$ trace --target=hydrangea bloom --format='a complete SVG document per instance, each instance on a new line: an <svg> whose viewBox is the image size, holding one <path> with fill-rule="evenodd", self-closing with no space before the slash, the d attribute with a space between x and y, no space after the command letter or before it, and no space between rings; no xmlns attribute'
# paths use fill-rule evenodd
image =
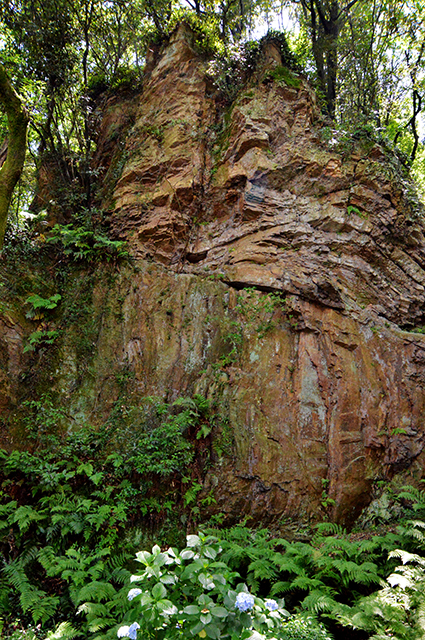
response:
<svg viewBox="0 0 425 640"><path fill-rule="evenodd" d="M140 626L136 621L129 626L123 626L118 629L117 636L120 638L127 637L131 639L129 640L137 640L137 631L140 627Z"/></svg>
<svg viewBox="0 0 425 640"><path fill-rule="evenodd" d="M265 607L270 611L274 611L278 609L279 607L279 606L276 601L272 599L269 599L265 601Z"/></svg>
<svg viewBox="0 0 425 640"><path fill-rule="evenodd" d="M133 588L135 589L131 589L128 594L128 600L130 601L134 599L137 596L141 594L142 594L142 590L138 588Z"/></svg>
<svg viewBox="0 0 425 640"><path fill-rule="evenodd" d="M136 622L135 622L130 625L129 630L128 636L130 639L131 640L136 640L137 638L137 629L141 628L140 627L140 625Z"/></svg>
<svg viewBox="0 0 425 640"><path fill-rule="evenodd" d="M251 609L254 605L254 597L250 594L245 592L241 592L237 594L235 605L240 611L245 612Z"/></svg>

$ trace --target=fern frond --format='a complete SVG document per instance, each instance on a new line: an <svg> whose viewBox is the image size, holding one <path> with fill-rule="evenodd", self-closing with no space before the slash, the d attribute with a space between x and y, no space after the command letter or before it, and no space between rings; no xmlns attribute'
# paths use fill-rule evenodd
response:
<svg viewBox="0 0 425 640"><path fill-rule="evenodd" d="M115 595L116 591L114 587L110 583L94 581L80 589L79 594L78 592L77 602L89 601L100 602L103 600L109 600Z"/></svg>
<svg viewBox="0 0 425 640"><path fill-rule="evenodd" d="M101 617L105 617L109 613L108 608L105 604L101 603L91 602L85 602L77 608L77 613L83 612L91 616Z"/></svg>
<svg viewBox="0 0 425 640"><path fill-rule="evenodd" d="M399 549L395 549L389 553L389 557L396 557L401 559L403 565L411 562L415 562L425 567L425 558L422 557L416 554L410 553L404 550Z"/></svg>
<svg viewBox="0 0 425 640"><path fill-rule="evenodd" d="M313 591L303 600L301 604L302 608L307 610L312 611L317 614L321 612L327 612L336 614L339 609L339 603L330 595L321 591Z"/></svg>
<svg viewBox="0 0 425 640"><path fill-rule="evenodd" d="M261 580L266 579L270 580L276 576L276 571L269 561L267 559L261 558L250 563L249 567L249 571L254 573L255 578Z"/></svg>
<svg viewBox="0 0 425 640"><path fill-rule="evenodd" d="M324 587L323 582L320 580L314 578L310 578L305 576L298 576L292 581L291 586L292 589L309 590L318 588L319 587Z"/></svg>
<svg viewBox="0 0 425 640"><path fill-rule="evenodd" d="M52 547L46 546L39 550L37 554L37 558L40 563L45 570L48 576L56 576L60 571L60 567L58 571L58 559Z"/></svg>
<svg viewBox="0 0 425 640"><path fill-rule="evenodd" d="M80 632L75 629L69 622L65 621L58 625L54 631L50 631L47 633L46 640L72 640L80 635Z"/></svg>
<svg viewBox="0 0 425 640"><path fill-rule="evenodd" d="M41 599L39 599L35 602L30 607L33 619L36 624L39 622L44 623L55 615L57 609L60 602L60 598L56 596L45 596Z"/></svg>
<svg viewBox="0 0 425 640"><path fill-rule="evenodd" d="M272 596L284 594L288 592L292 589L293 582L291 581L277 581L272 587L271 592L270 592Z"/></svg>
<svg viewBox="0 0 425 640"><path fill-rule="evenodd" d="M317 534L321 535L344 536L346 535L346 530L340 525L336 523L330 522L324 522L316 525Z"/></svg>
<svg viewBox="0 0 425 640"><path fill-rule="evenodd" d="M89 632L95 633L104 629L112 626L116 624L116 618L98 618L89 622L88 626Z"/></svg>

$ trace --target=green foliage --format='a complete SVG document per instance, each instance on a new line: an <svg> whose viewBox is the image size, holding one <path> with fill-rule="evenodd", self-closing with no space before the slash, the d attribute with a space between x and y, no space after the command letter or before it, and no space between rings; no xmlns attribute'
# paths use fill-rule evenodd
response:
<svg viewBox="0 0 425 640"><path fill-rule="evenodd" d="M268 42L273 42L279 49L283 65L265 73L264 80L273 79L280 83L296 87L300 87L300 80L295 73L301 69L295 55L290 51L284 32L270 31L259 41L250 41L243 43L237 43L231 46L227 46L225 50L221 55L217 56L209 63L208 74L215 85L229 101L233 101L244 86L253 75L261 61L263 46Z"/></svg>
<svg viewBox="0 0 425 640"><path fill-rule="evenodd" d="M23 352L33 351L37 347L41 345L49 345L54 343L59 336L59 331L55 330L38 330L30 334L28 338L28 344L24 348Z"/></svg>
<svg viewBox="0 0 425 640"><path fill-rule="evenodd" d="M301 615L296 615L285 621L283 623L279 631L279 640L331 640L331 637L323 625L319 624L315 619L309 616Z"/></svg>
<svg viewBox="0 0 425 640"><path fill-rule="evenodd" d="M202 484L191 478L191 465L199 427L208 423L209 403L204 397L181 398L171 405L150 399L151 412L145 413L144 431L125 441L119 431L120 420L112 415L110 422L99 428L80 427L74 432L63 433L70 419L50 396L40 399L29 401L23 406L21 419L27 440L32 444L33 451L0 452L1 503L0 508L0 542L5 548L3 577L0 586L0 616L13 626L12 617L18 614L27 625L30 620L48 627L67 615L70 627L59 632L104 634L127 610L128 602L121 584L130 577L127 566L135 550L135 537L139 523L161 513L173 514L179 501L180 513L196 509ZM159 495L157 486L163 478L172 478L169 488ZM188 487L183 487L182 471L190 476L184 478Z"/></svg>
<svg viewBox="0 0 425 640"><path fill-rule="evenodd" d="M360 215L361 214L360 210L357 207L350 205L347 207L347 211L348 215L351 215L352 213L356 215Z"/></svg>
<svg viewBox="0 0 425 640"><path fill-rule="evenodd" d="M273 318L276 310L284 308L285 298L279 293L271 293L263 294L252 288L246 288L237 296L237 305L236 310L244 318L244 324L248 330L255 330L261 340L268 332L275 328L275 322Z"/></svg>
<svg viewBox="0 0 425 640"><path fill-rule="evenodd" d="M194 43L195 49L199 52L209 57L224 55L225 47L220 37L220 31L219 16L214 12L209 13L201 17L192 11L185 8L179 7L173 11L167 28L169 34L181 23L188 24L195 34Z"/></svg>
<svg viewBox="0 0 425 640"><path fill-rule="evenodd" d="M208 436L212 428L209 417L210 407L209 401L196 393L192 398L178 398L174 403L168 404L157 398L149 397L137 407L128 407L115 417L116 432L114 439L115 450L121 454L125 463L141 474L156 474L164 477L174 474L185 475L194 457L198 440Z"/></svg>
<svg viewBox="0 0 425 640"><path fill-rule="evenodd" d="M272 538L267 530L252 531L243 526L238 526L226 531L215 531L223 550L223 560L240 573L254 593L261 591L274 595L284 595L290 607L296 605L310 615L332 618L342 623L341 610L349 611L364 594L372 593L374 588L382 583L384 577L392 565L386 561L387 550L395 549L400 540L398 535L389 533L384 536L375 536L370 539L352 540L342 528L331 523L323 523L317 527L317 532L309 542L292 541Z"/></svg>
<svg viewBox="0 0 425 640"><path fill-rule="evenodd" d="M156 544L151 552L143 551L136 553L136 559L144 567L140 573L131 577L131 582L137 583L139 588L130 590L128 597L135 603L125 620L126 624L118 630L118 637L136 638L137 627L142 630L144 638L158 640L165 639L191 638L197 635L202 638L242 640L254 637L259 640L277 636L282 621L289 615L283 608L284 602L268 601L250 595L246 586L240 582L236 583L238 576L221 558L221 548L215 537L200 534L187 536L187 546L181 552L171 548L164 551Z"/></svg>
<svg viewBox="0 0 425 640"><path fill-rule="evenodd" d="M282 86L287 86L298 89L301 84L301 79L292 71L286 67L282 66L277 66L271 70L266 72L265 79L272 79L278 84Z"/></svg>
<svg viewBox="0 0 425 640"><path fill-rule="evenodd" d="M128 252L125 249L125 242L110 239L101 232L89 229L83 226L75 227L71 224L65 225L56 224L53 228L50 235L46 238L46 242L56 245L59 245L65 255L76 261L81 260L92 262L104 260L109 261L122 259L128 256Z"/></svg>
<svg viewBox="0 0 425 640"><path fill-rule="evenodd" d="M13 546L4 556L4 576L0 606L0 615L6 618L20 609L21 616L30 615L34 623L51 621L60 611L71 615L72 626L80 629L84 622L71 613L82 601L97 603L106 600L102 614L104 622L115 611L122 615L126 608L125 598L119 596L122 583L130 574L120 566L129 559L132 547L129 541L123 543L122 533L127 522L130 504L121 498L117 504L117 496L120 492L119 479L108 474L108 463L91 461L78 456L76 448L70 443L63 448L61 458L45 451L39 454L25 452L1 453L2 491L2 505L0 509L0 535L3 539L13 535ZM16 480L19 476L26 482L16 500L8 500L9 492L16 493ZM75 633L69 628L62 630Z"/></svg>
<svg viewBox="0 0 425 640"><path fill-rule="evenodd" d="M25 316L29 319L40 319L44 317L44 311L49 311L55 309L60 301L62 297L60 294L55 294L46 299L42 297L37 294L33 294L27 298L25 304L30 304L32 308L30 310Z"/></svg>
<svg viewBox="0 0 425 640"><path fill-rule="evenodd" d="M137 543L134 527L151 511L164 510L171 514L176 504L147 490L151 475L176 479L184 467L166 433L167 429L178 439L185 433L194 445L200 428L211 410L205 397L182 398L172 405L149 400L151 428L146 431L157 443L150 448L136 435L141 451L125 451L111 424L97 430L86 428L62 438L53 428L66 418L51 399L28 402L28 431L35 415L42 414L32 428L31 441L49 443L50 451L0 453L1 482L0 535L4 551L4 568L0 586L0 616L6 620L6 637L14 633L14 617L20 615L28 640L34 640L29 621L49 629L54 622L64 625L50 630L47 637L89 637L100 640L116 637L118 622L124 621L120 634L125 637L136 631L132 624L138 622L146 638L224 638L257 638L327 640L330 636L316 620L332 620L337 626L366 631L374 639L416 640L423 631L423 604L425 597L425 523L420 519L425 513L425 491L405 486L396 498L404 505L405 515L395 530L379 536L349 536L339 525L322 522L309 542L273 538L265 528L255 531L239 524L231 529L188 537L187 547L180 552L155 546L151 552L138 552L137 559L144 567L132 579L141 592L132 590L128 602L129 561ZM202 484L187 475L182 478L181 502L184 509L198 505ZM306 613L284 619L284 610L270 611L263 597L285 595L290 608L298 607ZM248 591L253 594L253 608L242 613L235 606L237 596ZM164 466L161 470L158 449L162 446ZM155 435L156 425L165 427Z"/></svg>
<svg viewBox="0 0 425 640"><path fill-rule="evenodd" d="M26 304L30 304L32 308L26 313L26 318L33 320L43 320L52 310L56 309L62 297L58 292L48 298L44 298L37 294L33 294L26 299ZM34 351L39 345L48 345L54 343L59 336L59 331L47 328L46 323L42 323L37 330L31 333L28 337L28 342L24 348L23 352Z"/></svg>
<svg viewBox="0 0 425 640"><path fill-rule="evenodd" d="M425 600L425 558L420 555L397 549L388 554L393 558L401 559L402 565L398 566L387 578L387 582L379 591L358 600L353 607L341 607L339 612L335 614L337 619L346 626L371 633L370 638L374 640L381 640L395 638L402 640L417 640L422 637L425 630L424 604ZM425 523L421 523L421 528L425 527Z"/></svg>

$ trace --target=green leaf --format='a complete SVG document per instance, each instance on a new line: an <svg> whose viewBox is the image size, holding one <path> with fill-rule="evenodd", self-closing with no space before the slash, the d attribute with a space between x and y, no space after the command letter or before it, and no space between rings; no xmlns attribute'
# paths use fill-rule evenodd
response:
<svg viewBox="0 0 425 640"><path fill-rule="evenodd" d="M90 480L97 486L102 480L104 476L104 473L100 472L98 472L90 476Z"/></svg>
<svg viewBox="0 0 425 640"><path fill-rule="evenodd" d="M200 545L201 540L200 540L199 536L195 535L188 535L187 538L187 547L194 547Z"/></svg>
<svg viewBox="0 0 425 640"><path fill-rule="evenodd" d="M209 638L216 639L220 638L220 631L218 627L213 624L210 624L204 628Z"/></svg>
<svg viewBox="0 0 425 640"><path fill-rule="evenodd" d="M201 573L198 578L199 581L204 588L209 590L214 588L215 587L215 583L211 580L211 578L203 573Z"/></svg>
<svg viewBox="0 0 425 640"><path fill-rule="evenodd" d="M136 560L146 565L150 564L149 563L152 558L152 554L147 551L141 551L136 553Z"/></svg>
<svg viewBox="0 0 425 640"><path fill-rule="evenodd" d="M228 610L223 607L213 607L211 610L212 615L216 617L223 618L227 617L228 613Z"/></svg>
<svg viewBox="0 0 425 640"><path fill-rule="evenodd" d="M93 465L90 463L84 463L80 465L79 465L77 469L77 474L83 474L83 473L89 477L93 475Z"/></svg>
<svg viewBox="0 0 425 640"><path fill-rule="evenodd" d="M204 625L200 622L191 627L190 630L191 634L194 635L198 634L203 628L204 630Z"/></svg>
<svg viewBox="0 0 425 640"><path fill-rule="evenodd" d="M188 605L190 606L186 606L183 610L184 613L188 615L198 615L200 612L200 608L195 605Z"/></svg>
<svg viewBox="0 0 425 640"><path fill-rule="evenodd" d="M240 620L244 627L249 628L251 627L252 623L252 619L250 615L246 613L241 613L240 618Z"/></svg>
<svg viewBox="0 0 425 640"><path fill-rule="evenodd" d="M153 564L159 566L161 566L165 564L167 560L167 558L166 554L162 553L160 553L155 556Z"/></svg>
<svg viewBox="0 0 425 640"><path fill-rule="evenodd" d="M167 591L163 584L162 583L158 583L153 587L152 592L152 596L157 600L163 599L167 595Z"/></svg>
<svg viewBox="0 0 425 640"><path fill-rule="evenodd" d="M170 600L165 599L157 602L156 604L158 611L159 611L166 615L174 615L178 613L178 609L177 608Z"/></svg>

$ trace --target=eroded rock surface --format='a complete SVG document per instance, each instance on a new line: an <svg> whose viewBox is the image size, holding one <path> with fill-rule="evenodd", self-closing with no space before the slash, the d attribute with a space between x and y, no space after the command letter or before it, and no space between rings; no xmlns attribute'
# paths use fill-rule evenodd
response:
<svg viewBox="0 0 425 640"><path fill-rule="evenodd" d="M324 512L349 523L370 500L373 481L411 470L420 478L425 436L424 421L425 336L405 329L425 324L425 247L422 211L383 149L370 140L361 140L344 153L323 140L324 129L312 91L304 79L294 76L291 85L274 81L268 71L280 63L278 48L269 42L258 71L231 106L222 106L206 74L206 64L192 48L190 32L182 26L152 64L140 94L134 122L125 139L118 136L114 160L111 145L115 107L120 124L127 118L114 102L105 117L97 154L109 195L104 200L113 230L128 242L134 261L107 284L99 282L93 293L99 317L90 372L80 371L70 334L64 337L54 387L64 395L74 417L107 415L120 393L114 375L124 367L131 371L134 399L154 394L169 399L200 392L213 399L230 434L205 477L205 495L212 491L217 502L211 510L222 511L234 520L247 515L263 522L276 522L285 517L323 517ZM19 330L9 325L0 345L2 407L16 369L22 348ZM223 426L215 438L223 440Z"/></svg>

